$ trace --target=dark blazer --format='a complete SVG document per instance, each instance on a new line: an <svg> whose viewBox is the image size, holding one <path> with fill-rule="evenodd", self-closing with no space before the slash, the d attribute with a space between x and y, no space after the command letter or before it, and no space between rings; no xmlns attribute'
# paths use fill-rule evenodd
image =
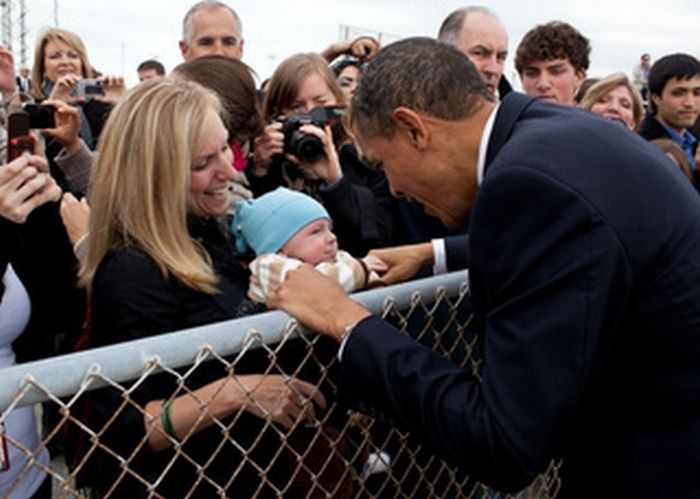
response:
<svg viewBox="0 0 700 499"><path fill-rule="evenodd" d="M20 92L27 93L31 91L31 78L24 78L17 74L15 78L16 82L17 90Z"/></svg>
<svg viewBox="0 0 700 499"><path fill-rule="evenodd" d="M700 199L679 171L668 166L661 153L618 124L577 110L541 102L513 93L501 103L489 143L485 177L472 209L468 244L475 321L483 342L482 383L468 372L398 333L377 317L366 319L356 327L345 348L342 364L345 395L373 404L430 443L437 452L476 478L505 491L514 491L528 484L554 458L563 458L561 497L700 497L700 264Z"/></svg>

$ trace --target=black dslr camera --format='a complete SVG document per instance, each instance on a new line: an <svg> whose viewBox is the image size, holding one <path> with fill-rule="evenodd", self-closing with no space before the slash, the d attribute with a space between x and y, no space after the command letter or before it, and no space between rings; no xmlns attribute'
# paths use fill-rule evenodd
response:
<svg viewBox="0 0 700 499"><path fill-rule="evenodd" d="M313 109L308 114L304 113L293 113L287 116L278 117L275 121L283 124L281 131L284 135L284 152L295 155L302 163L312 164L316 162L324 155L323 144L321 140L316 136L303 133L299 129L301 126L309 124L322 128L329 123L333 123L341 119L344 113L344 106L330 106L322 107L320 106Z"/></svg>

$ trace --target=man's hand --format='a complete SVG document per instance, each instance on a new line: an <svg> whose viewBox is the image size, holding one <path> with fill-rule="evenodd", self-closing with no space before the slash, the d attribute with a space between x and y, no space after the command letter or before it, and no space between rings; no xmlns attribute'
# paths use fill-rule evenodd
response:
<svg viewBox="0 0 700 499"><path fill-rule="evenodd" d="M387 270L381 274L381 282L388 285L405 281L413 277L423 266L432 265L434 261L433 249L431 243L420 243L418 244L401 246L389 248L371 250L369 255L376 257L383 261L387 266Z"/></svg>
<svg viewBox="0 0 700 499"><path fill-rule="evenodd" d="M346 328L371 315L369 311L354 301L350 299L338 283L317 271L307 264L305 264L288 273L285 280L276 292L272 293L268 303L268 307L283 310L303 324L314 331L340 341Z"/></svg>

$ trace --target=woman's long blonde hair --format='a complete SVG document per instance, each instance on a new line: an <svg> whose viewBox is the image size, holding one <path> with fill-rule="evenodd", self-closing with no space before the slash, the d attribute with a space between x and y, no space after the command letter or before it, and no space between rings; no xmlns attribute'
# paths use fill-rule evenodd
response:
<svg viewBox="0 0 700 499"><path fill-rule="evenodd" d="M44 93L42 89L45 73L45 61L44 59L46 47L49 42L56 41L64 43L77 52L81 61L82 71L82 78L94 78L94 71L88 60L86 48L79 36L71 31L57 28L50 28L40 33L35 47L34 60L31 79L32 81L32 87L31 92L34 98L41 100L48 97Z"/></svg>
<svg viewBox="0 0 700 499"><path fill-rule="evenodd" d="M87 254L80 273L81 283L90 289L97 267L108 252L120 246L133 246L146 253L157 263L166 279L172 276L191 288L210 293L215 292L217 280L207 254L189 234L187 226L187 202L191 164L203 139L203 124L209 112L221 112L221 106L215 94L192 82L157 79L143 83L132 90L112 111L101 136L97 162L91 180L91 213Z"/></svg>

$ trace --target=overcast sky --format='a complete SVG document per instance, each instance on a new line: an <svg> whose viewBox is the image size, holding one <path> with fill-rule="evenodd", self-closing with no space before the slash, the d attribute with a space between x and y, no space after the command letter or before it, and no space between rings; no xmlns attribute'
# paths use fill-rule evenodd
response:
<svg viewBox="0 0 700 499"><path fill-rule="evenodd" d="M700 56L700 2L696 0L590 0L582 1L560 0L493 0L483 3L499 15L509 34L508 74L512 77L512 55L525 32L535 25L557 19L569 22L591 40L592 50L590 76L600 76L619 70L629 73L642 52L650 52L653 59L664 54L681 51ZM435 36L444 17L454 9L469 4L458 0L314 0L242 0L229 2L242 18L245 43L244 60L256 70L261 79L269 76L276 65L287 56L301 51L319 51L331 42L339 39L341 25L358 26L360 32L383 32L386 40L416 35ZM169 70L181 62L178 46L183 16L194 0L131 0L111 1L59 0L58 5L58 20L61 27L77 32L86 44L91 63L103 73L124 75L130 85L136 82L136 66L145 59L156 58ZM42 28L55 25L54 0L27 0L28 56L30 65L37 34ZM15 37L19 34L18 8L13 13ZM19 61L19 41L15 41L13 48Z"/></svg>

